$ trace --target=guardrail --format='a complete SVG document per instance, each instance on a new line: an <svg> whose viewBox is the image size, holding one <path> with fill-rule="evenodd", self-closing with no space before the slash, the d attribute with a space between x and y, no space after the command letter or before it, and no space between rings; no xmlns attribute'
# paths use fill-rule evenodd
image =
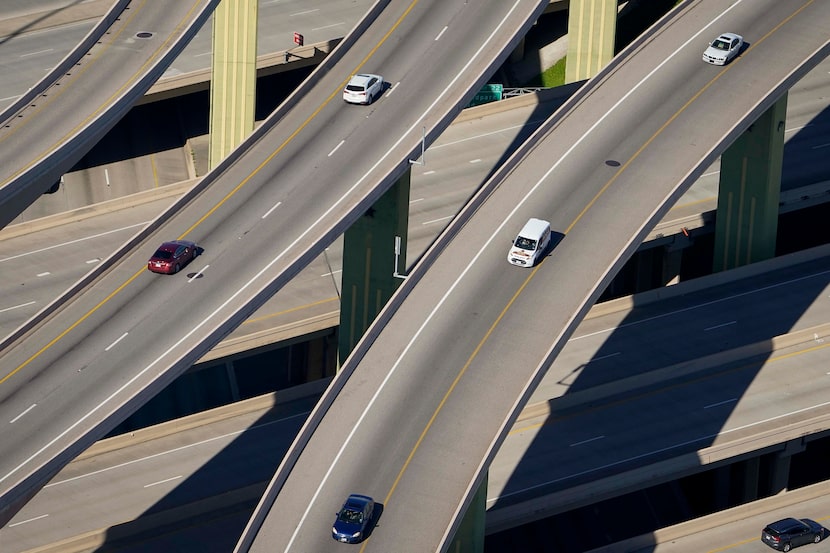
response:
<svg viewBox="0 0 830 553"><path fill-rule="evenodd" d="M37 83L19 98L0 112L0 121L5 123L49 88L72 67L76 65L96 42L100 39L119 17L131 0L117 0L109 10L76 47L71 51L48 73Z"/></svg>

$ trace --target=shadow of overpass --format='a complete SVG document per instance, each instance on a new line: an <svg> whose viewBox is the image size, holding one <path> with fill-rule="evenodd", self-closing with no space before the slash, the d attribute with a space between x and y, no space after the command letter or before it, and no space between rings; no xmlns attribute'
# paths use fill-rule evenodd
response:
<svg viewBox="0 0 830 553"><path fill-rule="evenodd" d="M73 9L77 8L84 4L88 3L87 0L71 0L67 5L27 16L23 16L12 18L8 21L8 29L5 23L0 29L0 46L20 35L24 33L42 28L44 26L57 25L61 23L57 19L62 15L73 12Z"/></svg>
<svg viewBox="0 0 830 553"><path fill-rule="evenodd" d="M738 404L750 402L754 392L764 397L771 391L752 389L763 366L781 358L772 339L810 327L807 315L830 286L830 260L825 256L808 263L778 270L781 283L769 286L753 275L738 281L722 283L724 273L686 282L658 292L667 297L655 303L650 292L633 296L631 309L616 321L601 328L586 319L548 371L540 387L548 387L547 417L519 422L511 434L533 434L500 494L491 488L491 495L500 497L487 507L492 511L541 495L562 496L570 507L550 510L549 516L516 530L487 536L486 552L514 550L541 552L586 551L730 507L830 477L830 471L815 466L815 456L826 454L827 441L812 442L813 455L783 452L793 460L783 480L777 462L782 447L760 449L757 464L724 461L707 466L697 452L716 445L716 437L726 429L735 430ZM830 178L820 155L810 146L830 122L830 110L826 109L789 139L785 147L783 189L790 189ZM777 254L781 255L827 243L827 233L815 233L817 218L826 218L827 207L812 208L822 215L797 212L779 219ZM678 464L676 476L655 473L631 485L625 481L648 466ZM590 483L618 481L620 490L602 495ZM629 449L611 439L615 434L646 445ZM712 251L691 253L690 258L711 259ZM585 490L585 497L568 496L568 490ZM708 281L718 288L703 288L693 283ZM567 465L562 470L550 469L560 464ZM595 347L579 345L594 341ZM805 469L796 475L795 466Z"/></svg>

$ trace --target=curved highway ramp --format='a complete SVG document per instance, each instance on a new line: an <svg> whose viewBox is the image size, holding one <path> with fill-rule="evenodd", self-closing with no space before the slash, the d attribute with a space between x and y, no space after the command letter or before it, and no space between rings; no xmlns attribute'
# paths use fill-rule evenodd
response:
<svg viewBox="0 0 830 553"><path fill-rule="evenodd" d="M701 0L682 4L628 48L566 103L502 168L432 246L353 353L308 420L276 474L236 550L258 552L339 550L330 533L335 513L349 493L373 496L381 507L361 552L445 551L508 429L541 377L605 285L655 223L718 155L789 87L828 54L830 3L814 0L783 2L775 0ZM510 241L529 217L546 218L563 238L541 264L531 270L510 266L505 259ZM732 64L717 68L700 61L708 40L727 30L741 32L750 44ZM564 468L567 474L580 474L585 457ZM701 444L692 443L689 455Z"/></svg>
<svg viewBox="0 0 830 553"><path fill-rule="evenodd" d="M156 81L202 26L220 0L179 0L162 4L151 0L116 0L111 9L75 49L35 86L0 114L0 224L0 228L6 225L54 185L116 124Z"/></svg>
<svg viewBox="0 0 830 553"><path fill-rule="evenodd" d="M0 427L4 453L0 461L0 522L6 522L16 508L52 474L150 398L236 327L358 218L407 167L420 148L423 135L430 143L452 120L516 44L545 7L547 0L491 0L474 2L437 0L380 0L299 89L246 141L190 192L55 301L0 344L0 420L10 421ZM146 270L146 262L161 241L187 238L200 244L200 255L177 275L156 275ZM381 73L388 83L381 98L369 106L344 105L341 96L346 80L355 72Z"/></svg>

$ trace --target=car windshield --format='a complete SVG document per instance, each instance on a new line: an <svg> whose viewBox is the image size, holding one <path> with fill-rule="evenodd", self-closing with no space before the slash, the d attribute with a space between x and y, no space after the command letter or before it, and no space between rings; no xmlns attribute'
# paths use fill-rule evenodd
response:
<svg viewBox="0 0 830 553"><path fill-rule="evenodd" d="M350 84L348 85L347 85L346 89L351 92L364 92L365 88L363 86Z"/></svg>
<svg viewBox="0 0 830 553"><path fill-rule="evenodd" d="M531 250L535 250L536 246L536 241L521 236L516 239L515 246L522 249Z"/></svg>
<svg viewBox="0 0 830 553"><path fill-rule="evenodd" d="M159 259L171 259L173 256L171 252L164 250L157 250L153 257Z"/></svg>
<svg viewBox="0 0 830 553"><path fill-rule="evenodd" d="M713 42L712 45L715 49L722 50L728 50L729 48L729 43L718 39Z"/></svg>
<svg viewBox="0 0 830 553"><path fill-rule="evenodd" d="M363 518L362 512L350 509L343 509L340 513L338 518L342 521L349 523L361 523Z"/></svg>

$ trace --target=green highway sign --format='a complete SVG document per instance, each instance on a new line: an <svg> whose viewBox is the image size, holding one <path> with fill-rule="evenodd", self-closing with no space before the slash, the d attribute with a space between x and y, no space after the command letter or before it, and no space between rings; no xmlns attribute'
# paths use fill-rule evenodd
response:
<svg viewBox="0 0 830 553"><path fill-rule="evenodd" d="M503 89L503 84L485 84L482 88L473 98L470 102L467 107L470 107L487 103L500 100L502 99Z"/></svg>

